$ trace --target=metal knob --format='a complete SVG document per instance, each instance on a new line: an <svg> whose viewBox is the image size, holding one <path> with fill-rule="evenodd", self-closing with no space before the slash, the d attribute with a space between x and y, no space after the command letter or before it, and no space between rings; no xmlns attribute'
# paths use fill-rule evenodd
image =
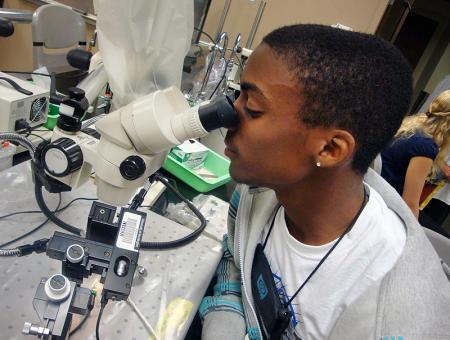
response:
<svg viewBox="0 0 450 340"><path fill-rule="evenodd" d="M72 263L80 263L82 260L85 254L84 249L81 245L77 244L72 244L67 248L66 255L67 260Z"/></svg>
<svg viewBox="0 0 450 340"><path fill-rule="evenodd" d="M45 284L44 290L48 298L52 301L58 302L63 300L67 298L70 294L71 286L69 281L64 275L60 274L55 274L48 279Z"/></svg>
<svg viewBox="0 0 450 340"><path fill-rule="evenodd" d="M27 322L25 322L22 330L22 334L29 335L34 335L38 336L42 339L48 339L50 334L50 330L47 328L43 327Z"/></svg>

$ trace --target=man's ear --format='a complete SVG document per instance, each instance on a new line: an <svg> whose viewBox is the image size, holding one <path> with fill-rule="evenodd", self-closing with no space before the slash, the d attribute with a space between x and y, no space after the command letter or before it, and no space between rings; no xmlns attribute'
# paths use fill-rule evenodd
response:
<svg viewBox="0 0 450 340"><path fill-rule="evenodd" d="M351 133L345 130L334 129L327 132L323 137L324 137L321 150L319 152L316 162L320 162L320 166L324 168L331 167L338 167L343 166L348 164L352 161L356 145L355 139Z"/></svg>

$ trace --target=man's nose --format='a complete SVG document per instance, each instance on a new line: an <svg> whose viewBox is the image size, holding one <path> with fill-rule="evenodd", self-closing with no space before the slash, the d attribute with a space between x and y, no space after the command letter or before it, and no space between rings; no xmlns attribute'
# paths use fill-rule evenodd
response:
<svg viewBox="0 0 450 340"><path fill-rule="evenodd" d="M244 113L244 102L241 95L233 102L233 107L236 114L240 122L242 121ZM236 128L239 126L237 125L233 127Z"/></svg>
<svg viewBox="0 0 450 340"><path fill-rule="evenodd" d="M238 129L242 118L241 113L237 106L236 107L236 102L233 103L233 108L235 112L236 116L238 119L238 123L232 126L229 126L228 129L230 131L236 131Z"/></svg>

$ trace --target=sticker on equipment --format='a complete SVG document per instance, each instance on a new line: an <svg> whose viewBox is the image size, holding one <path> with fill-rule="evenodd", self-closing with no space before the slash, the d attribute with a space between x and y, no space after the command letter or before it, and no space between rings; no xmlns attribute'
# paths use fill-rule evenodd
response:
<svg viewBox="0 0 450 340"><path fill-rule="evenodd" d="M132 251L138 251L137 246L137 242L141 220L141 216L129 212L125 212L123 216L118 236L116 243L116 246L120 248Z"/></svg>

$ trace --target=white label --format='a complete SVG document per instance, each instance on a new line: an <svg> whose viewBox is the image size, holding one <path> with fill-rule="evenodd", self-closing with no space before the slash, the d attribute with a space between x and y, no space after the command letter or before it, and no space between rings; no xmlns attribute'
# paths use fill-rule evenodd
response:
<svg viewBox="0 0 450 340"><path fill-rule="evenodd" d="M59 109L59 113L68 116L73 116L75 108L67 105L65 104L60 104Z"/></svg>
<svg viewBox="0 0 450 340"><path fill-rule="evenodd" d="M128 250L138 252L138 245L137 243L141 221L141 216L139 215L128 212L125 212L123 216L116 244L117 247Z"/></svg>

